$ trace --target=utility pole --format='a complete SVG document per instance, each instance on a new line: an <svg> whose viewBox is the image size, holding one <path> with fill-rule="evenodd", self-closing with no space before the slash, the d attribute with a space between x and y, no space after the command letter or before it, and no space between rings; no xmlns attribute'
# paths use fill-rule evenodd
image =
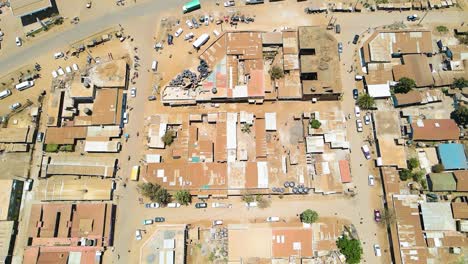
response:
<svg viewBox="0 0 468 264"><path fill-rule="evenodd" d="M429 10L426 11L426 12L418 23L419 26L421 23L427 15L429 12Z"/></svg>

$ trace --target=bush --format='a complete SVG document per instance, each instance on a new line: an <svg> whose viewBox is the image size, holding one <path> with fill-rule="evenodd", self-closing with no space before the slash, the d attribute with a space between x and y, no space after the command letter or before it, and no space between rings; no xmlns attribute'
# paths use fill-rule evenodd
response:
<svg viewBox="0 0 468 264"><path fill-rule="evenodd" d="M411 178L412 174L410 170L406 169L403 169L399 172L400 180L405 181Z"/></svg>
<svg viewBox="0 0 468 264"><path fill-rule="evenodd" d="M468 80L464 79L466 78L460 77L462 78L455 78L454 80L453 87L461 89L467 87L468 87Z"/></svg>
<svg viewBox="0 0 468 264"><path fill-rule="evenodd" d="M190 192L187 190L180 190L176 192L174 196L175 196L175 198L179 203L183 205L187 205L191 203L192 199Z"/></svg>
<svg viewBox="0 0 468 264"><path fill-rule="evenodd" d="M301 222L305 223L309 223L310 224L315 222L318 220L318 216L319 217L317 212L310 209L307 209L301 213L300 218Z"/></svg>
<svg viewBox="0 0 468 264"><path fill-rule="evenodd" d="M420 164L418 159L416 158L412 158L407 161L408 167L409 170L413 170L414 169L419 168Z"/></svg>
<svg viewBox="0 0 468 264"><path fill-rule="evenodd" d="M320 128L321 124L321 122L319 120L313 119L310 121L310 124L312 128L316 129Z"/></svg>
<svg viewBox="0 0 468 264"><path fill-rule="evenodd" d="M148 198L153 202L157 202L162 204L164 205L170 202L170 195L167 190L163 188L158 184L151 183L149 182L150 183L145 183L139 184L137 188L141 195L142 195Z"/></svg>
<svg viewBox="0 0 468 264"><path fill-rule="evenodd" d="M58 144L46 144L45 149L46 152L58 152L59 146Z"/></svg>
<svg viewBox="0 0 468 264"><path fill-rule="evenodd" d="M280 79L284 77L284 73L282 69L283 68L281 68L277 66L273 66L270 70L269 72L271 77L271 79L275 80L276 79Z"/></svg>
<svg viewBox="0 0 468 264"><path fill-rule="evenodd" d="M405 94L412 90L412 89L416 87L415 81L409 78L403 77L404 78L400 78L397 85L393 88L394 93L405 93Z"/></svg>
<svg viewBox="0 0 468 264"><path fill-rule="evenodd" d="M247 193L244 193L242 196L242 201L247 202L245 203L250 203L255 201L255 197L251 194Z"/></svg>
<svg viewBox="0 0 468 264"><path fill-rule="evenodd" d="M437 26L436 29L439 33L446 33L450 30L445 26L441 25L439 26Z"/></svg>
<svg viewBox="0 0 468 264"><path fill-rule="evenodd" d="M336 242L337 246L342 254L346 257L346 263L351 264L356 264L360 263L362 252L362 248L359 240L354 239L350 239L345 235L344 235Z"/></svg>
<svg viewBox="0 0 468 264"><path fill-rule="evenodd" d="M412 177L413 181L417 182L421 182L422 181L424 176L425 176L425 173L422 171L417 171L412 173Z"/></svg>
<svg viewBox="0 0 468 264"><path fill-rule="evenodd" d="M73 152L74 150L74 145L68 144L66 145L62 145L59 147L59 151L68 152Z"/></svg>
<svg viewBox="0 0 468 264"><path fill-rule="evenodd" d="M174 139L174 132L171 130L167 130L166 132L161 139L165 144L169 146L173 143Z"/></svg>
<svg viewBox="0 0 468 264"><path fill-rule="evenodd" d="M432 172L436 173L440 173L444 171L445 169L443 165L444 164L439 164L441 163L437 164L433 166L432 167Z"/></svg>
<svg viewBox="0 0 468 264"><path fill-rule="evenodd" d="M271 205L271 201L269 199L265 199L262 195L257 195L256 198L256 202L258 203L258 207L261 209L263 209L269 207Z"/></svg>
<svg viewBox="0 0 468 264"><path fill-rule="evenodd" d="M464 126L468 124L468 108L467 108L464 106L459 106L458 109L457 109L451 113L451 119L452 119L458 124Z"/></svg>

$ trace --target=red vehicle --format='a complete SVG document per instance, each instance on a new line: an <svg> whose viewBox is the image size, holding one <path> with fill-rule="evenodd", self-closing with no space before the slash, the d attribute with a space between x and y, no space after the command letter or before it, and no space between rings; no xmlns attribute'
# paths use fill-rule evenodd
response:
<svg viewBox="0 0 468 264"><path fill-rule="evenodd" d="M374 210L374 219L376 222L380 222L381 220L381 214L379 210Z"/></svg>

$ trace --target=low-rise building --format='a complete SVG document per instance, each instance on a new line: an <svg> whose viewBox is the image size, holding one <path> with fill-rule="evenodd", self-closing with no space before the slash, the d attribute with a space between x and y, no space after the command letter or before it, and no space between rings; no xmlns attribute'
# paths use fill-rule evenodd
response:
<svg viewBox="0 0 468 264"><path fill-rule="evenodd" d="M454 140L458 140L460 136L460 129L453 119L419 119L412 122L411 127L412 130L411 134L411 138L416 141L435 141Z"/></svg>
<svg viewBox="0 0 468 264"><path fill-rule="evenodd" d="M446 143L438 145L438 155L441 162L445 169L446 170L464 170L468 169L468 162L466 157L464 145L456 143Z"/></svg>

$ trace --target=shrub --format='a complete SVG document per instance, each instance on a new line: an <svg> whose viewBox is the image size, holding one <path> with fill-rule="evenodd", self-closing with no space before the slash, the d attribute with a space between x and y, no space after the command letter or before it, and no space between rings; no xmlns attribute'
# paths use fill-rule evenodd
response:
<svg viewBox="0 0 468 264"><path fill-rule="evenodd" d="M276 79L280 79L284 77L284 73L282 69L281 68L277 66L273 66L270 70L269 72L271 77L271 79L275 80Z"/></svg>
<svg viewBox="0 0 468 264"><path fill-rule="evenodd" d="M321 122L320 121L316 119L312 119L310 122L311 127L315 129L316 129L320 128L321 124Z"/></svg>
<svg viewBox="0 0 468 264"><path fill-rule="evenodd" d="M66 145L62 145L59 147L59 151L68 152L73 152L74 150L74 145L68 144Z"/></svg>
<svg viewBox="0 0 468 264"><path fill-rule="evenodd" d="M169 146L173 143L174 139L174 132L171 130L167 130L165 134L164 134L162 138L161 138L164 143Z"/></svg>
<svg viewBox="0 0 468 264"><path fill-rule="evenodd" d="M462 78L455 78L454 81L453 86L456 88L462 89L463 88L468 87L468 80L464 79L466 78L460 77Z"/></svg>
<svg viewBox="0 0 468 264"><path fill-rule="evenodd" d="M443 165L444 164L439 164L441 163L437 164L433 166L432 167L432 172L436 173L440 173L444 171L445 169Z"/></svg>
<svg viewBox="0 0 468 264"><path fill-rule="evenodd" d="M410 170L406 169L403 169L399 172L400 180L405 181L411 178L412 174Z"/></svg>
<svg viewBox="0 0 468 264"><path fill-rule="evenodd" d="M175 198L179 203L183 205L187 205L191 203L192 199L190 192L187 190L180 190L176 192L174 196L175 196Z"/></svg>
<svg viewBox="0 0 468 264"><path fill-rule="evenodd" d="M301 213L300 218L301 222L305 223L309 223L310 224L315 222L318 220L318 216L319 217L317 212L310 209L307 209Z"/></svg>
<svg viewBox="0 0 468 264"><path fill-rule="evenodd" d="M45 149L46 152L58 152L59 146L58 144L46 144Z"/></svg>
<svg viewBox="0 0 468 264"><path fill-rule="evenodd" d="M456 110L451 113L451 119L452 119L458 124L464 126L468 124L468 108L467 108L464 106L459 106Z"/></svg>
<svg viewBox="0 0 468 264"><path fill-rule="evenodd" d="M416 158L411 158L407 161L408 167L409 168L407 169L412 170L416 168L419 168L420 164L418 159Z"/></svg>
<svg viewBox="0 0 468 264"><path fill-rule="evenodd" d="M441 25L436 27L437 32L442 33L446 33L450 30L445 26Z"/></svg>

